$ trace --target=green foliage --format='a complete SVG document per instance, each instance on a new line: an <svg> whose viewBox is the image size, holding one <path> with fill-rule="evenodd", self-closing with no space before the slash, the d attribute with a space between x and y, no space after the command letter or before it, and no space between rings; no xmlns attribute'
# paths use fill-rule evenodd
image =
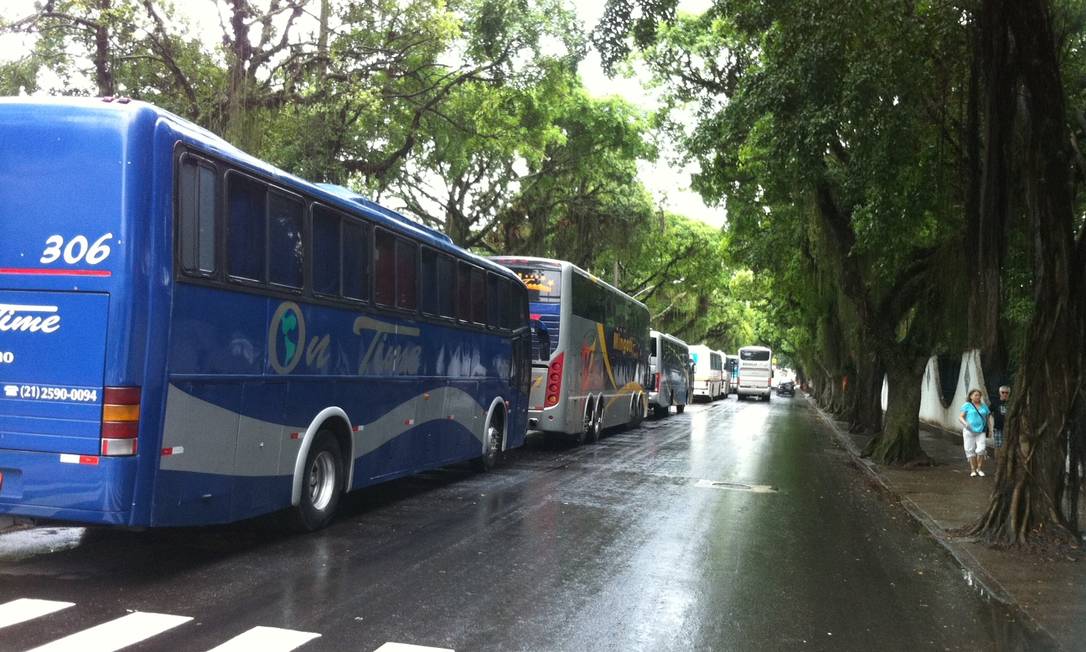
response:
<svg viewBox="0 0 1086 652"><path fill-rule="evenodd" d="M641 17L624 27L670 95L669 107L690 110L697 117L693 128L679 134L690 157L700 165L693 185L706 199L727 205L731 255L735 265L749 267L764 282L769 332L760 337L795 356L819 345L819 331L839 327L854 357L866 346L855 329L882 330L887 349L907 344L911 337L938 338L936 314L918 320L916 307L924 298L922 275L931 271L932 250L957 239L964 223L963 186L953 181L963 165L956 129L962 124L963 78L967 71L969 35L954 7L930 4L904 5L867 0L803 0L785 4L751 0L728 0L699 16L674 15L664 3L640 3ZM611 11L597 35L622 23L621 16ZM636 24L650 19L656 27L648 39ZM615 39L599 38L603 48L615 48Z"/></svg>

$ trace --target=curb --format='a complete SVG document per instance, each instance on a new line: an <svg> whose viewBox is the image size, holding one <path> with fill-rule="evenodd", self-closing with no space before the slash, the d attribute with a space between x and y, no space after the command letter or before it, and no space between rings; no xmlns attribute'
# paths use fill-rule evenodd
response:
<svg viewBox="0 0 1086 652"><path fill-rule="evenodd" d="M978 587L983 594L1000 603L1007 608L1028 627L1044 635L1059 649L1064 649L1055 636L1036 621L1013 597L994 576L983 567L969 551L959 548L940 525L910 498L901 494L887 483L878 471L875 463L862 456L862 452L847 434L842 432L830 416L826 414L808 395L806 401L828 427L834 438L846 451L859 468L887 495L902 504L907 512L958 562L969 585Z"/></svg>

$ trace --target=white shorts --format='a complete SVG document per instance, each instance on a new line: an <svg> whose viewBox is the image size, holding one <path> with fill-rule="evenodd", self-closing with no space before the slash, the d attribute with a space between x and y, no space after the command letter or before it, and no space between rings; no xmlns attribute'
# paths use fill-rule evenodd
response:
<svg viewBox="0 0 1086 652"><path fill-rule="evenodd" d="M984 457L986 454L986 432L975 433L965 427L962 432L963 436L965 453L967 458L978 457Z"/></svg>

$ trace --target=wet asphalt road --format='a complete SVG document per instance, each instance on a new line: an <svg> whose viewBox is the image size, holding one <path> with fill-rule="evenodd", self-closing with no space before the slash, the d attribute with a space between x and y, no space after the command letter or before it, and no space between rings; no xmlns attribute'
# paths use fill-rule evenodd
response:
<svg viewBox="0 0 1086 652"><path fill-rule="evenodd" d="M321 634L299 649L373 651L388 641L461 650L914 650L992 650L1043 649L1047 646L965 582L955 562L904 514L867 485L804 399L775 398L771 403L737 402L734 397L611 434L599 444L578 448L534 439L495 472L479 476L464 469L442 470L353 494L334 526L312 535L288 536L261 522L223 528L135 533L103 529L47 528L0 536L0 604L22 597L66 601L76 606L0 630L0 650L25 650L136 611L190 616L192 620L126 650L208 650L257 625Z"/></svg>

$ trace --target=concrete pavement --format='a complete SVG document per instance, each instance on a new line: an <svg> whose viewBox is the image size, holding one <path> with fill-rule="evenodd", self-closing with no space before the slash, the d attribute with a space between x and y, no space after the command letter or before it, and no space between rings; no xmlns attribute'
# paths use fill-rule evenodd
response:
<svg viewBox="0 0 1086 652"><path fill-rule="evenodd" d="M921 445L935 463L933 467L902 468L879 466L859 455L871 437L847 433L846 425L821 414L862 470L875 480L942 544L960 563L964 577L978 586L988 596L1016 611L1029 626L1052 638L1065 650L1086 649L1086 562L1072 557L1041 557L1020 551L995 549L971 538L958 536L954 533L978 520L987 506L995 475L994 457L989 456L985 477L970 477L960 438L953 434L922 427L920 433Z"/></svg>

